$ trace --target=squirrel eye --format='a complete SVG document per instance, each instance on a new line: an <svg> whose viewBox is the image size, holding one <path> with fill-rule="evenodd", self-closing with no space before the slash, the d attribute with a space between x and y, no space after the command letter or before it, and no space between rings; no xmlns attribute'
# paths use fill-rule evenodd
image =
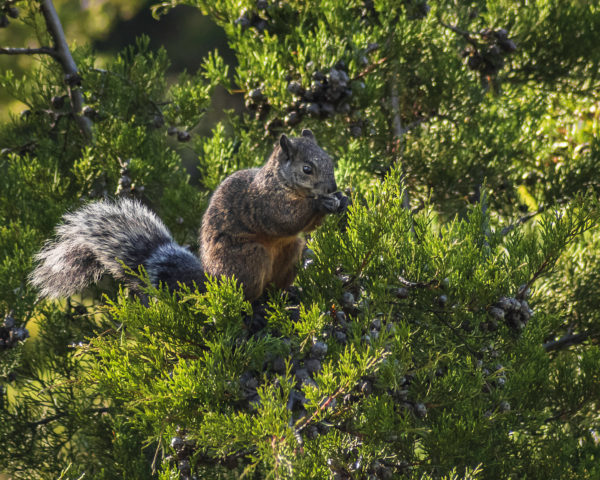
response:
<svg viewBox="0 0 600 480"><path fill-rule="evenodd" d="M312 174L312 167L310 165L306 164L303 167L303 172L306 174Z"/></svg>

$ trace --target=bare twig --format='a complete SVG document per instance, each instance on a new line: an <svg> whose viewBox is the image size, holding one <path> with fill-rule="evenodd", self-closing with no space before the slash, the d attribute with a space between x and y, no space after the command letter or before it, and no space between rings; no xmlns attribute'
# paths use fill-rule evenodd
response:
<svg viewBox="0 0 600 480"><path fill-rule="evenodd" d="M132 88L140 88L134 84L131 80L126 77L115 72L103 69L97 68L92 68L91 71L98 73L105 76L111 75L125 83ZM164 117L162 111L159 107L159 104L155 102L150 99L147 99L152 106L156 113L162 117ZM161 102L162 105L166 105L173 102ZM103 87L104 89L104 82Z"/></svg>
<svg viewBox="0 0 600 480"><path fill-rule="evenodd" d="M54 56L61 65L66 76L73 78L78 77L78 69L70 51L67 43L63 28L55 8L51 0L43 0L40 7L48 30L54 42ZM73 113L80 129L86 138L92 139L92 124L90 119L80 114L83 107L83 97L80 89L75 86L68 85L69 96Z"/></svg>
<svg viewBox="0 0 600 480"><path fill-rule="evenodd" d="M543 274L548 266L554 261L556 261L557 257L548 256L542 263L538 269L533 275L527 283L522 287L521 287L523 291L525 291L532 286L535 281Z"/></svg>
<svg viewBox="0 0 600 480"><path fill-rule="evenodd" d="M401 284L408 288L429 288L435 285L437 281L433 280L432 280L428 282L413 282L406 279L400 276L396 276Z"/></svg>
<svg viewBox="0 0 600 480"><path fill-rule="evenodd" d="M401 158L404 150L403 141L403 137L406 132L402 125L400 113L398 89L398 80L397 75L395 71L390 82L390 100L391 110L393 115L392 120L392 130L394 138L394 146L393 148L395 156Z"/></svg>
<svg viewBox="0 0 600 480"><path fill-rule="evenodd" d="M45 425L52 422L64 417L69 414L66 412L62 412L57 414L40 420L35 422L29 422L28 425L30 427L37 428L38 426ZM110 411L110 408L106 407L102 407L98 408L95 408L88 410L88 413L105 413Z"/></svg>
<svg viewBox="0 0 600 480"><path fill-rule="evenodd" d="M577 414L585 405L585 401L578 403L574 408L557 412L550 417L544 420L545 423L549 423L558 420L564 422L568 420Z"/></svg>
<svg viewBox="0 0 600 480"><path fill-rule="evenodd" d="M0 47L0 54L11 55L19 55L23 54L28 55L44 54L57 58L58 55L56 51L50 47L28 48L4 47L6 48Z"/></svg>
<svg viewBox="0 0 600 480"><path fill-rule="evenodd" d="M393 117L392 118L392 129L394 140L393 154L394 153L396 157L401 157L403 152L403 138L405 131L402 126L399 103L398 84L398 77L396 71L394 71L390 80L390 105Z"/></svg>
<svg viewBox="0 0 600 480"><path fill-rule="evenodd" d="M449 322L444 318L443 314L439 312L434 310L429 311L434 314L463 344L466 349L475 357L477 358L478 354L475 350L471 348L468 342L464 336Z"/></svg>
<svg viewBox="0 0 600 480"><path fill-rule="evenodd" d="M546 207L542 207L534 212L527 213L527 214L521 217L515 222L505 227L500 231L503 236L508 234L518 226L525 223L536 216L542 213L546 210Z"/></svg>
<svg viewBox="0 0 600 480"><path fill-rule="evenodd" d="M471 36L470 32L462 30L456 26L451 25L444 22L438 18L438 22L443 26L448 29L460 35L470 44L477 50L480 48L480 44Z"/></svg>
<svg viewBox="0 0 600 480"><path fill-rule="evenodd" d="M397 85L398 81L397 75L394 71L394 74L390 83L390 103L393 115L392 124L392 129L394 136L397 141L401 140L405 132L404 128L403 130L400 114L399 101L398 89Z"/></svg>
<svg viewBox="0 0 600 480"><path fill-rule="evenodd" d="M352 79L353 81L361 78L367 75L376 69L387 61L388 61L388 57L383 57L376 61L377 62L372 63L365 68L354 77Z"/></svg>

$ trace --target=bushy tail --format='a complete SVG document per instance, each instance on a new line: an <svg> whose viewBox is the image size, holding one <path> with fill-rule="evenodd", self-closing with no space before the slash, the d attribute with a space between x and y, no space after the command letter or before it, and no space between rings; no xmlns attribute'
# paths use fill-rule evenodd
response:
<svg viewBox="0 0 600 480"><path fill-rule="evenodd" d="M98 281L103 273L107 272L117 279L132 284L136 281L124 271L119 260L136 272L140 264L144 266L153 284L164 282L171 288L177 288L177 282L202 285L204 278L200 261L189 251L175 243L166 227L156 215L138 201L123 199L114 203L100 202L92 203L72 213L65 214L61 225L57 226L55 239L48 242L36 256L38 264L30 276L30 283L40 289L40 296L55 298L69 296Z"/></svg>

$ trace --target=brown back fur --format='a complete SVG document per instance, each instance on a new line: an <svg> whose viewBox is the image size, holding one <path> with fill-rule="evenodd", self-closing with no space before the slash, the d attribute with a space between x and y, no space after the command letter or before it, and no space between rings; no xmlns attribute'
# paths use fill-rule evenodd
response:
<svg viewBox="0 0 600 480"><path fill-rule="evenodd" d="M321 223L325 215L320 202L337 190L334 177L332 160L317 144L311 132L305 130L302 137L289 139L283 136L263 168L238 171L224 180L214 193L203 219L200 236L202 264L206 273L215 276L235 276L243 285L246 298L252 300L258 298L269 284L273 283L277 288L285 288L291 284L295 276L295 266L299 259L305 242L298 234L313 230ZM310 165L311 173L306 174L305 165Z"/></svg>

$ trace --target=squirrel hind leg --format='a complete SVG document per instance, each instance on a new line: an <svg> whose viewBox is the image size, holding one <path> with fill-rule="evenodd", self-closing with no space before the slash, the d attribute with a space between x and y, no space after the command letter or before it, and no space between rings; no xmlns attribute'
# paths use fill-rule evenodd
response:
<svg viewBox="0 0 600 480"><path fill-rule="evenodd" d="M255 242L244 242L236 244L221 244L209 249L205 249L203 253L203 259L206 272L218 278L222 276L233 277L242 285L245 299L252 302L260 297L264 292L269 282L269 278L273 263L272 255L262 244Z"/></svg>
<svg viewBox="0 0 600 480"><path fill-rule="evenodd" d="M270 280L278 289L284 289L290 286L293 282L297 273L297 264L301 257L302 252L306 242L303 238L297 237L294 241L288 244L279 251L274 261L272 272L272 279Z"/></svg>
<svg viewBox="0 0 600 480"><path fill-rule="evenodd" d="M57 242L48 244L35 256L38 263L30 276L30 283L40 289L39 298L57 298L69 296L82 290L89 285L98 281L105 270L103 266L96 258L92 251L79 243L71 242Z"/></svg>

